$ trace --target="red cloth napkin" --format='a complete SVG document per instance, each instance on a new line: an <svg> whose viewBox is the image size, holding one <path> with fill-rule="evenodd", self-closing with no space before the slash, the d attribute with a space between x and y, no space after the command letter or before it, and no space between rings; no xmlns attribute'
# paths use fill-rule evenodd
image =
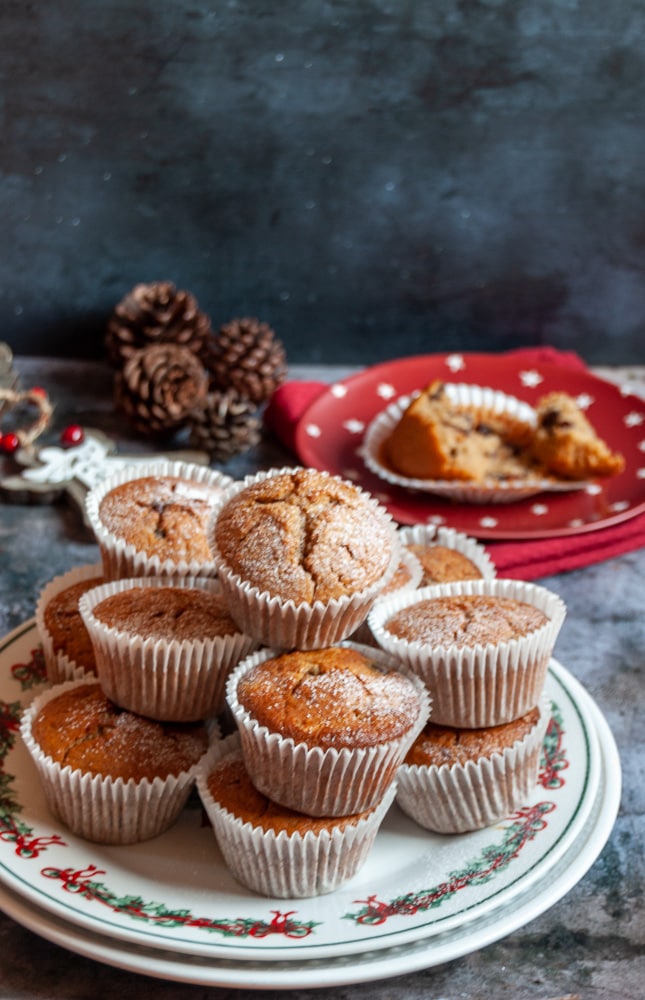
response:
<svg viewBox="0 0 645 1000"><path fill-rule="evenodd" d="M487 542L486 546L500 576L528 580L576 569L633 551L645 545L645 514L640 514L612 526L574 535L552 538ZM265 424L287 448L295 452L295 432L299 419L317 396L329 387L325 382L294 380L283 384L274 393L264 413ZM583 360L574 352L562 352L550 347L519 348L508 352L505 357L519 357L532 364L549 363L584 370L586 366Z"/></svg>

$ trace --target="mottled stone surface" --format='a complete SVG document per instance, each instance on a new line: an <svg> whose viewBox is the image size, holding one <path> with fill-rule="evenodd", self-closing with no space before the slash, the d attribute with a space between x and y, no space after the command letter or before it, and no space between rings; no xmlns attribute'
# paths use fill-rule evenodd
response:
<svg viewBox="0 0 645 1000"><path fill-rule="evenodd" d="M642 362L645 303L641 168L645 158L644 7L636 0L445 0L433 4L410 0L230 0L223 2L92 0L55 5L10 1L0 4L0 64L2 68L0 199L5 250L0 261L0 324L17 352L99 357L105 317L126 291L139 281L170 280L192 291L217 325L237 315L256 314L276 327L293 362L371 363L399 354L446 350L504 349L537 342L582 350L589 361Z"/></svg>
<svg viewBox="0 0 645 1000"><path fill-rule="evenodd" d="M294 989L293 1000L480 1000L484 997L500 1000L641 1000L645 978L645 921L643 903L645 884L645 801L643 765L645 758L645 701L643 693L643 661L645 642L642 583L645 572L645 552L641 551L542 581L564 598L569 612L556 646L556 656L587 688L612 728L621 756L624 783L619 816L608 842L586 875L552 908L498 942L441 966L375 982L319 989ZM0 914L0 997L4 1000L80 1000L92 995L110 1000L136 995L141 1000L224 1000L246 994L238 990L174 983L109 967L52 944ZM74 506L63 503L43 506L0 505L0 635L32 616L38 591L50 577L80 563L94 560L98 553ZM128 434L110 405L110 373L96 366L43 362L20 362L25 381L45 385L57 402L55 430L74 419L86 425L98 423L125 442ZM238 476L251 468L292 461L275 445L267 441L254 452L236 459L227 470ZM330 369L296 369L293 377L333 378ZM269 1000L285 996L284 990L271 989L263 994Z"/></svg>

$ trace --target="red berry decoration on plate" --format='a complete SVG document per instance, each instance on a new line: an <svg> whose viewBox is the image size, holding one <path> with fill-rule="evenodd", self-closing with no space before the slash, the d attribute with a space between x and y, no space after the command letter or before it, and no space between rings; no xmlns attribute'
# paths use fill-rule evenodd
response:
<svg viewBox="0 0 645 1000"><path fill-rule="evenodd" d="M70 424L63 429L60 436L61 444L65 447L72 447L81 444L84 440L85 435L82 427L77 424Z"/></svg>
<svg viewBox="0 0 645 1000"><path fill-rule="evenodd" d="M0 434L0 449L7 454L14 454L18 449L20 445L20 441L18 435L14 432L8 432Z"/></svg>

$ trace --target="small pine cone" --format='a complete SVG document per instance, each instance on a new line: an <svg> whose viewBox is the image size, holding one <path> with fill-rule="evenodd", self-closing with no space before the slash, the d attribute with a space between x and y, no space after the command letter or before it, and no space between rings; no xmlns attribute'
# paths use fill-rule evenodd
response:
<svg viewBox="0 0 645 1000"><path fill-rule="evenodd" d="M234 388L241 394L258 405L269 399L273 392L284 380L287 373L286 356L283 344L275 338L275 333L269 325L254 318L239 318L221 326L217 334L212 337L203 356L215 386L221 389Z"/></svg>
<svg viewBox="0 0 645 1000"><path fill-rule="evenodd" d="M205 400L208 388L208 375L202 364L189 348L170 344L158 344L135 351L115 378L115 395L117 407L123 411L136 429L143 433L156 434L174 430L185 424L190 413Z"/></svg>
<svg viewBox="0 0 645 1000"><path fill-rule="evenodd" d="M261 421L254 403L241 395L234 389L210 391L202 408L194 409L189 421L191 445L207 452L213 461L225 462L235 455L246 451L259 442L261 435Z"/></svg>
<svg viewBox="0 0 645 1000"><path fill-rule="evenodd" d="M138 284L117 304L108 322L105 340L105 345L110 363L117 368L121 367L135 351L159 343L171 343L189 348L195 355L200 355L212 333L209 317L199 309L197 301L191 293L179 290L170 282L158 282L147 284Z"/></svg>

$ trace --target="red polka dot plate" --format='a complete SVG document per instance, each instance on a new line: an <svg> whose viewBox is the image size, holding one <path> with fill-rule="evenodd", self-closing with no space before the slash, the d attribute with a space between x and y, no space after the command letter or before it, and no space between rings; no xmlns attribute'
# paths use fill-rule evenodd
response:
<svg viewBox="0 0 645 1000"><path fill-rule="evenodd" d="M628 519L645 511L645 401L590 372L547 362L533 363L520 356L456 353L406 357L376 365L331 385L316 398L301 417L296 428L296 449L302 463L352 480L378 498L401 524L429 523L449 526L483 539L543 538L570 535L596 530ZM433 379L491 387L533 405L549 391L565 391L575 398L607 445L625 455L626 467L620 475L590 483L583 489L538 494L507 504L460 503L447 498L386 483L366 466L362 452L365 431L377 415L397 399L425 386Z"/></svg>

